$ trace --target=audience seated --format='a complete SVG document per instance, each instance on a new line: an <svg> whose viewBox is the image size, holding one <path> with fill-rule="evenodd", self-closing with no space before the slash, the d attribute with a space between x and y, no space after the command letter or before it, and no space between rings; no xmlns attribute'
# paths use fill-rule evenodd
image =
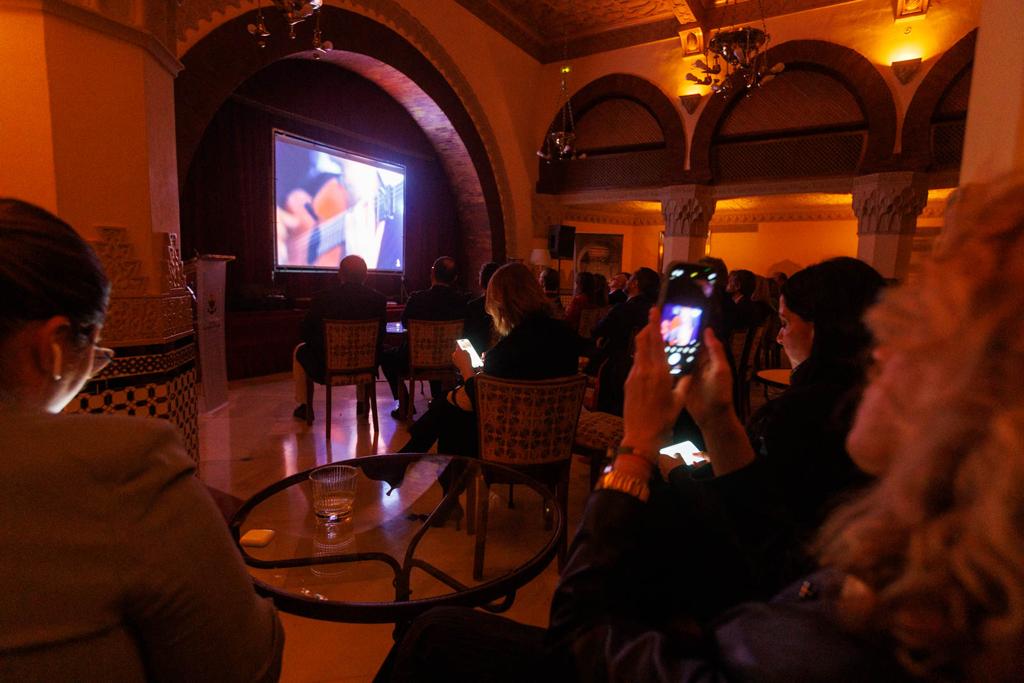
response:
<svg viewBox="0 0 1024 683"><path fill-rule="evenodd" d="M41 209L16 200L0 199L0 424L0 575L4 588L0 602L0 680L136 681L149 680L274 681L279 675L283 642L282 628L270 602L258 598L221 515L195 473L172 424L156 419L59 414L91 377L108 364L113 352L98 346L111 287L94 252L69 226Z"/></svg>
<svg viewBox="0 0 1024 683"><path fill-rule="evenodd" d="M593 296L591 302L594 307L603 308L609 305L609 290L607 278L603 274L595 273L594 278Z"/></svg>
<svg viewBox="0 0 1024 683"><path fill-rule="evenodd" d="M566 314L565 308L562 303L559 291L560 287L560 277L557 270L550 268L544 268L541 272L539 278L539 282L544 291L544 295L548 302L550 308L551 316L557 319L564 319Z"/></svg>
<svg viewBox="0 0 1024 683"><path fill-rule="evenodd" d="M405 305L401 320L404 326L411 320L444 321L466 319L468 314L467 301L465 294L455 288L458 273L455 260L450 257L442 256L435 260L430 273L431 285L430 289L413 292ZM401 378L408 370L408 348L404 345L398 349L390 350L382 355L381 368L390 386L394 400L399 401L401 392L404 388ZM431 393L435 398L440 392L440 383L430 382ZM401 418L399 406L397 404L391 414L396 418Z"/></svg>
<svg viewBox="0 0 1024 683"><path fill-rule="evenodd" d="M773 312L766 301L757 301L753 298L757 284L757 276L751 271L742 269L729 272L726 291L731 297L727 300L726 313L727 323L731 333L746 331L763 323Z"/></svg>
<svg viewBox="0 0 1024 683"><path fill-rule="evenodd" d="M874 353L877 373L865 391L846 444L857 467L879 479L869 490L832 513L814 545L822 566L766 602L749 602L707 621L683 611L667 616L630 602L639 580L633 569L657 550L645 529L653 511L656 453L677 412L685 406L704 430L714 481L740 495L721 533L751 525L742 518L773 515L783 492L748 477L757 458L732 408L730 374L723 347L711 330L705 332L706 357L695 374L672 385L654 315L637 340L637 357L626 388L624 448L589 501L553 601L548 634L487 614L450 609L420 617L395 652L392 680L440 680L437 665L443 662L445 681L472 680L449 654L462 635L475 636L471 663L484 662L495 680L813 681L1018 680L1024 667L1024 572L1024 537L1019 530L1020 489L1024 484L1024 398L1018 374L1024 363L1024 272L1018 260L1024 248L1023 181L997 192L968 194L942 244L917 283L891 291L867 316L878 345ZM690 544L686 558L712 578L706 548ZM681 582L671 575L677 590L704 591L704 584ZM661 537L661 547L688 542L677 537ZM536 649L544 636L548 652Z"/></svg>
<svg viewBox="0 0 1024 683"><path fill-rule="evenodd" d="M485 356L482 371L493 376L510 379L535 380L573 375L577 371L579 344L577 336L562 323L550 317L546 299L528 267L520 263L510 263L499 268L492 277L487 289L486 307L501 338ZM474 373L468 353L460 349L453 349L453 361L466 381L444 396L434 399L426 413L410 427L411 440L400 450L404 452L427 452L436 441L439 453L472 456L477 455L476 420L473 410L473 381Z"/></svg>
<svg viewBox="0 0 1024 683"><path fill-rule="evenodd" d="M301 329L302 344L296 347L293 357L293 375L296 401L299 405L294 412L294 417L305 420L312 407L305 404L307 376L319 383L324 383L324 367L325 355L323 333L323 320L365 320L376 319L380 321L380 333L378 337L378 359L385 334L386 314L386 301L385 296L366 286L367 266L364 260L356 255L348 255L340 261L337 284L314 295L310 308L303 321ZM365 415L369 410L360 386L358 390L357 414Z"/></svg>
<svg viewBox="0 0 1024 683"><path fill-rule="evenodd" d="M610 305L614 305L626 302L628 295L626 291L626 286L632 274L628 272L620 272L614 276L610 282L608 300Z"/></svg>
<svg viewBox="0 0 1024 683"><path fill-rule="evenodd" d="M501 264L494 262L487 262L481 268L479 274L479 285L483 293L479 296L469 301L467 305L467 316L463 335L470 340L476 350L481 354L490 348L494 334L493 320L486 310L486 290L491 277Z"/></svg>
<svg viewBox="0 0 1024 683"><path fill-rule="evenodd" d="M593 273L584 271L577 274L574 292L574 296L567 309L565 319L569 327L574 331L579 331L581 313L584 309L597 307L595 292L596 279Z"/></svg>
<svg viewBox="0 0 1024 683"><path fill-rule="evenodd" d="M587 373L596 375L600 369L601 383L596 410L617 415L622 415L623 385L632 363L632 342L635 335L646 323L649 310L657 301L660 289L660 276L652 269L641 267L627 280L626 291L628 298L626 302L613 307L597 325L594 331L596 349L587 367Z"/></svg>

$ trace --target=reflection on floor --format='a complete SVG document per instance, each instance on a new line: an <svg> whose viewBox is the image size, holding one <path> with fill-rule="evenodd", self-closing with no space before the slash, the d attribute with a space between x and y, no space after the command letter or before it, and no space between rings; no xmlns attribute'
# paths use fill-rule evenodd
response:
<svg viewBox="0 0 1024 683"><path fill-rule="evenodd" d="M325 443L324 389L318 386L314 406L316 418L311 428L292 417L293 405L291 376L277 375L231 383L229 405L200 418L200 477L210 485L243 498L284 477L318 465L366 455L396 451L407 441L408 433L404 425L389 417L392 404L386 384L378 384L380 435L373 435L369 417L356 417L353 387L334 388L331 445ZM370 681L392 644L391 625L338 624L282 615L286 634L283 680L289 682ZM505 615L526 623L546 626L550 599L558 576L554 561L543 574L517 593L515 604ZM588 464L574 461L570 494L569 534L577 526L588 489ZM493 487L491 495L506 500L507 487ZM417 410L426 410L426 397L417 396ZM521 515L509 514L505 519L514 523ZM445 535L437 535L438 542L444 542ZM529 514L517 508L513 513Z"/></svg>

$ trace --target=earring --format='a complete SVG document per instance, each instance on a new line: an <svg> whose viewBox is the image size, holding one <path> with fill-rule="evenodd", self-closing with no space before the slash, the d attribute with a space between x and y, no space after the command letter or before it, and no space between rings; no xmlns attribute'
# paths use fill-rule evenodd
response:
<svg viewBox="0 0 1024 683"><path fill-rule="evenodd" d="M53 376L53 382L60 382L62 378L61 368L62 370L62 349L58 343L55 342L51 344L54 358Z"/></svg>

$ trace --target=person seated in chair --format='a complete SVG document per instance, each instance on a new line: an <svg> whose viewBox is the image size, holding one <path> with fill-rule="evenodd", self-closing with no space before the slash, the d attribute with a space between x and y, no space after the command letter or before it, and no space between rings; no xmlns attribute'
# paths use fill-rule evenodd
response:
<svg viewBox="0 0 1024 683"><path fill-rule="evenodd" d="M42 209L18 200L0 198L0 413L0 574L4 588L0 601L0 681L277 681L285 636L272 603L259 597L220 512L196 473L176 427L170 420L110 415L64 414L67 405L76 405L87 382L112 362L113 350L100 346L111 286L93 249L67 224Z"/></svg>
<svg viewBox="0 0 1024 683"><path fill-rule="evenodd" d="M560 277L558 271L552 268L545 268L540 272L539 281L550 308L552 317L562 320L564 320L566 315L566 311L562 303L559 291L560 287Z"/></svg>
<svg viewBox="0 0 1024 683"><path fill-rule="evenodd" d="M484 357L483 372L499 378L526 380L539 380L575 375L578 369L579 338L561 322L552 318L541 288L528 267L520 263L511 263L498 268L488 286L486 304L500 339ZM436 441L439 453L475 457L478 452L476 421L473 402L473 379L475 372L468 353L455 347L452 359L465 381L443 396L433 400L427 412L409 428L411 439L400 451L417 453L428 451ZM447 489L447 480L442 476L442 486Z"/></svg>
<svg viewBox="0 0 1024 683"><path fill-rule="evenodd" d="M599 321L594 331L595 349L587 368L588 374L596 375L600 372L601 385L596 410L617 415L622 415L623 386L632 363L630 352L633 338L637 331L646 325L648 312L657 302L660 288L660 275L650 268L641 267L628 280L625 288L628 298L624 303L614 306L603 319Z"/></svg>
<svg viewBox="0 0 1024 683"><path fill-rule="evenodd" d="M364 285L368 272L366 262L356 254L343 257L339 265L336 284L314 295L310 308L303 321L301 328L301 336L303 343L296 347L293 357L293 376L297 406L293 414L298 419L307 420L307 411L312 412L312 406L306 405L307 377L323 384L325 373L325 352L323 334L323 320L362 320L377 319L381 322L378 338L378 359L385 334L386 314L386 299L382 294ZM368 407L360 386L357 390L357 414L367 415Z"/></svg>
<svg viewBox="0 0 1024 683"><path fill-rule="evenodd" d="M468 311L464 331L464 335L473 345L477 352L482 354L489 349L495 334L492 317L486 312L486 292L489 281L501 264L494 262L487 262L481 268L479 274L479 285L483 293L479 296L470 300L467 305Z"/></svg>
<svg viewBox="0 0 1024 683"><path fill-rule="evenodd" d="M429 289L412 292L406 304L401 319L403 326L407 326L409 320L444 321L463 320L468 317L467 296L455 287L458 277L457 265L453 257L443 256L435 260L432 266L430 276L431 285ZM390 386L394 400L399 403L404 389L402 378L409 370L408 346L405 344L397 349L390 349L383 355L381 363L382 370ZM430 385L432 397L440 393L440 382L431 381ZM391 416L397 418L403 417L397 402Z"/></svg>
<svg viewBox="0 0 1024 683"><path fill-rule="evenodd" d="M614 306L621 303L625 303L628 299L628 294L626 290L629 279L632 277L631 273L623 271L617 274L610 281L609 286L608 303Z"/></svg>

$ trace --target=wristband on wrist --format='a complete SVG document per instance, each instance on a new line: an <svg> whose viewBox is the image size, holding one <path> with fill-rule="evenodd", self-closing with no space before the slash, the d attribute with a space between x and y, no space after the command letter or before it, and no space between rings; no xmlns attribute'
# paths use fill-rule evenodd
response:
<svg viewBox="0 0 1024 683"><path fill-rule="evenodd" d="M605 474L599 479L596 488L598 490L613 490L621 492L636 498L642 502L647 502L650 492L647 481L624 472L613 469Z"/></svg>

